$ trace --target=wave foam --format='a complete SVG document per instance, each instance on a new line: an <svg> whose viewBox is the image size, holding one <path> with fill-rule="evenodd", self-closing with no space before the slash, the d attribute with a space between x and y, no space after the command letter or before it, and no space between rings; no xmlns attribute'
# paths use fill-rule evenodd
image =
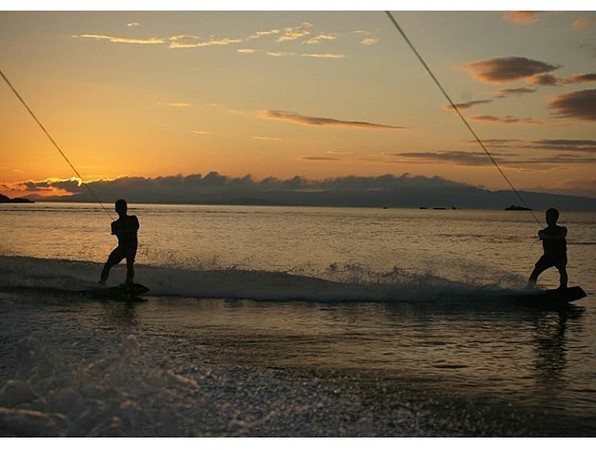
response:
<svg viewBox="0 0 596 450"><path fill-rule="evenodd" d="M285 301L297 300L306 301L381 301L414 302L445 300L493 293L502 288L498 286L477 285L472 282L455 282L427 274L413 274L396 268L387 273L374 272L359 266L331 267L319 277L292 273L231 268L193 270L139 265L135 281L148 286L152 297L216 298ZM0 256L0 286L5 289L24 288L46 290L76 291L95 288L102 264L87 262ZM125 268L121 265L114 268L110 280L113 285L123 281Z"/></svg>

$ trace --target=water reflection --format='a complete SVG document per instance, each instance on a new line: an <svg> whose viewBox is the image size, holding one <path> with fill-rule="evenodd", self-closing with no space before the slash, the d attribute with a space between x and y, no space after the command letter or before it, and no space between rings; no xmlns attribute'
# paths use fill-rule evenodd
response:
<svg viewBox="0 0 596 450"><path fill-rule="evenodd" d="M102 302L102 310L104 314L104 321L112 325L131 327L137 327L139 324L139 315L137 310L140 305L139 303L122 301L123 302Z"/></svg>
<svg viewBox="0 0 596 450"><path fill-rule="evenodd" d="M535 352L535 381L537 391L547 398L554 400L560 397L567 386L569 379L566 373L568 363L567 352L568 354L567 335L569 326L581 317L585 310L580 307L570 307L554 312L548 312L536 317L535 326L535 335L533 343Z"/></svg>

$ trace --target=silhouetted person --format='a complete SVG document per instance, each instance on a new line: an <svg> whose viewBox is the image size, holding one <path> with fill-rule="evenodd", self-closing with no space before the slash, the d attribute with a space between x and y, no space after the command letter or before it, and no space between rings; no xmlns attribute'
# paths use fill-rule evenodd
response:
<svg viewBox="0 0 596 450"><path fill-rule="evenodd" d="M560 289L567 288L568 278L566 267L567 263L566 246L566 242L567 228L556 224L559 217L559 210L552 208L546 211L546 217L547 227L539 231L538 235L542 242L544 253L542 257L536 262L535 267L528 280L528 287L531 288L536 285L537 279L542 272L551 267L556 267L560 275Z"/></svg>
<svg viewBox="0 0 596 450"><path fill-rule="evenodd" d="M138 245L137 232L139 228L139 222L136 216L131 216L127 215L127 204L125 200L121 199L115 202L115 209L118 214L119 218L111 223L111 234L116 235L118 240L118 245L111 253L102 270L99 283L105 285L111 268L116 265L124 259L126 259L127 268L126 281L126 285L132 285L134 276L134 264Z"/></svg>

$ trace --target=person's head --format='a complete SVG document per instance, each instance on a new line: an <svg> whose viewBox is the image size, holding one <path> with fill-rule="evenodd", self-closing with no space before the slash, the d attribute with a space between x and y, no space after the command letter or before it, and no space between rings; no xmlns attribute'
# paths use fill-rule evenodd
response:
<svg viewBox="0 0 596 450"><path fill-rule="evenodd" d="M122 216L126 215L127 211L127 203L124 199L120 199L115 202L115 211L119 214L117 215Z"/></svg>
<svg viewBox="0 0 596 450"><path fill-rule="evenodd" d="M551 208L546 211L545 215L546 217L546 221L549 226L551 226L555 225L559 217L559 212L556 208Z"/></svg>

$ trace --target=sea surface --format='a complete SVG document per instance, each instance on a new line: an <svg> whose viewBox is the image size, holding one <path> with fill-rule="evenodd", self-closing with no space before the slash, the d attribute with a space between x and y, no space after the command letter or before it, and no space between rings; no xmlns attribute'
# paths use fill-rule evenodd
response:
<svg viewBox="0 0 596 450"><path fill-rule="evenodd" d="M102 265L117 240L109 232L116 213L93 203L0 204L0 435L101 436L596 436L596 275L596 213L561 211L560 224L568 227L569 285L580 285L589 296L565 307L531 306L502 301L500 293L522 290L542 248L536 232L544 226L544 212L509 211L170 205L130 205L129 212L141 222L135 281L150 288L144 302L129 303L86 298L78 291L96 288ZM558 273L552 268L539 278L540 288L558 287ZM125 266L114 267L108 285L124 282Z"/></svg>

